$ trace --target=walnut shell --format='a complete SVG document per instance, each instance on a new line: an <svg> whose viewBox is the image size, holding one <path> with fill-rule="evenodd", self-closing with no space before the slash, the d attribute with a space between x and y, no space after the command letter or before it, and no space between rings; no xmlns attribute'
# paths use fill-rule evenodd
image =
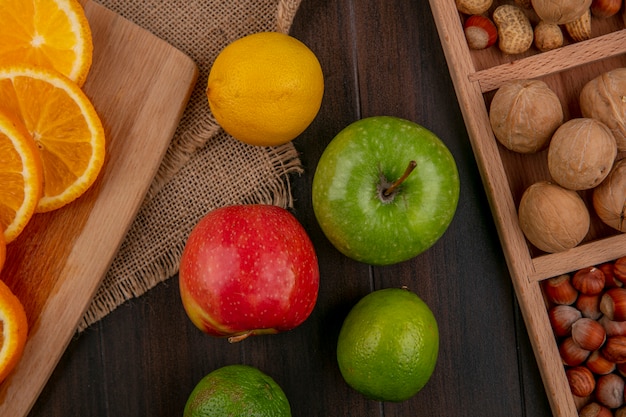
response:
<svg viewBox="0 0 626 417"><path fill-rule="evenodd" d="M557 95L545 82L538 80L513 80L502 85L496 92L490 106L490 123L497 140L509 150L522 153L533 153L543 149L547 146L552 135L563 121L564 115L561 103Z"/></svg>
<svg viewBox="0 0 626 417"><path fill-rule="evenodd" d="M575 20L586 12L591 6L592 0L532 0L532 6L539 18L549 23L564 24L571 22Z"/></svg>
<svg viewBox="0 0 626 417"><path fill-rule="evenodd" d="M621 232L626 232L626 158L620 160L615 163L611 171L605 180L593 190L593 206L599 218L607 225Z"/></svg>
<svg viewBox="0 0 626 417"><path fill-rule="evenodd" d="M617 147L613 136L607 126L595 119L587 118L578 118L569 120L559 127L552 137L548 151L548 168L553 180L560 185L571 190L583 190L593 188L602 182L610 172L617 155Z"/></svg>
<svg viewBox="0 0 626 417"><path fill-rule="evenodd" d="M580 104L582 115L586 117L596 118L606 124L611 130L616 140L619 151L626 151L626 68L618 68L613 70L606 72L588 82L583 88L580 95Z"/></svg>
<svg viewBox="0 0 626 417"><path fill-rule="evenodd" d="M522 196L519 206L518 213L520 227L529 242L544 252L553 253L558 252L575 247L582 241L588 232L590 224L590 216L584 201L575 191L569 190L547 181L540 181L527 188Z"/></svg>

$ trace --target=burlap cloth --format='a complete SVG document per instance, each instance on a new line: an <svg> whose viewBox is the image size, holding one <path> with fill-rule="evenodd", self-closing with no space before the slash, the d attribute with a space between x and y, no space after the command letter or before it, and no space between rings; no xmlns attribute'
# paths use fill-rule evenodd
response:
<svg viewBox="0 0 626 417"><path fill-rule="evenodd" d="M255 147L240 143L223 132L211 116L205 93L207 77L213 61L219 52L229 43L245 35L261 31L273 31L288 32L301 0L97 0L104 6L160 37L192 58L199 67L199 78L163 162L143 204L91 305L79 325L79 332L98 321L127 300L139 296L177 273L180 258L188 234L201 217L213 208L229 204L265 203L288 207L292 204L289 182L289 175L303 171L298 155L292 143L274 148Z"/></svg>

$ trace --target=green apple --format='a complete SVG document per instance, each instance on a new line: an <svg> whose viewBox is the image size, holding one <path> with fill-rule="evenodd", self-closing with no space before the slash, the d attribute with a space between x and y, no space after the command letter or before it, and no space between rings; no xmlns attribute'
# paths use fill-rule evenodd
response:
<svg viewBox="0 0 626 417"><path fill-rule="evenodd" d="M411 121L389 116L374 116L356 121L338 133L323 152L314 175L312 190L313 210L322 230L331 243L343 254L355 260L374 265L386 265L398 263L414 257L431 247L445 232L453 219L459 198L460 184L456 163L448 148L433 132Z"/></svg>

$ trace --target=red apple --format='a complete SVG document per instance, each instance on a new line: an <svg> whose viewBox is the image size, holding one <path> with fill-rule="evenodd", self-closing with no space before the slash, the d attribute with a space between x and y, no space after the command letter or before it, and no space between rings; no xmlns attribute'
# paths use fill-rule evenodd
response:
<svg viewBox="0 0 626 417"><path fill-rule="evenodd" d="M196 226L190 234L181 258L179 274L180 294L185 311L193 323L204 332L218 337L228 337L231 343L252 335L276 333L293 329L307 319L316 304L319 284L319 270L317 258L313 245L304 228L290 212L280 207L269 205L236 205L216 209L208 213Z"/></svg>

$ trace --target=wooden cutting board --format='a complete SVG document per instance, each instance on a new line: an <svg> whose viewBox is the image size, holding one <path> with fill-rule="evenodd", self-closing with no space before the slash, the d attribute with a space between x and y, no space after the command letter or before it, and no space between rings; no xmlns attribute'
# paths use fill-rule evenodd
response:
<svg viewBox="0 0 626 417"><path fill-rule="evenodd" d="M65 350L111 263L137 213L169 145L198 76L197 66L190 58L154 35L91 0L81 0L91 26L94 48L93 64L84 89L101 117L107 137L107 160L96 184L83 196L69 205L53 212L35 215L25 230L7 249L7 261L1 277L23 302L29 319L30 331L23 357L11 376L0 385L0 416L22 417L29 412Z"/></svg>

